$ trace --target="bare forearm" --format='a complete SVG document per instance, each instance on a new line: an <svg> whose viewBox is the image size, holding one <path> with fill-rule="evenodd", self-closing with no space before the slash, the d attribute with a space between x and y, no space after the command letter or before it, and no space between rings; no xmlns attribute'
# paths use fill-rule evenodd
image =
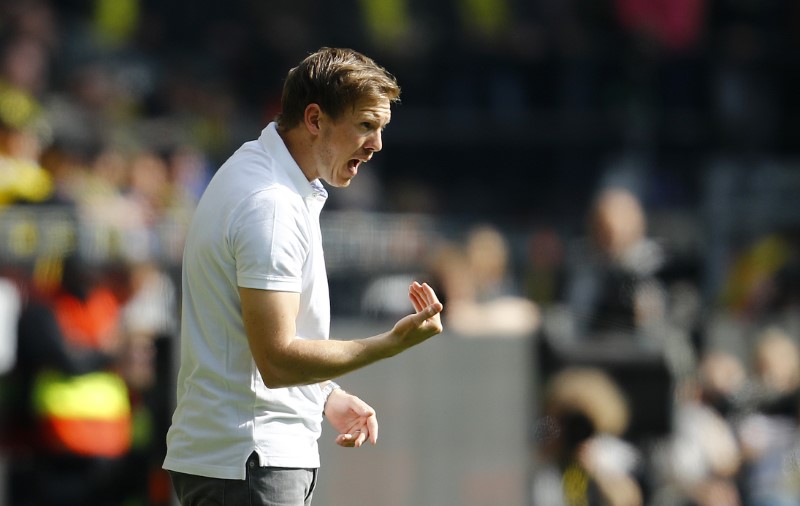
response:
<svg viewBox="0 0 800 506"><path fill-rule="evenodd" d="M390 331L382 334L358 340L315 340L293 339L274 357L269 360L257 360L262 377L269 388L274 388L310 384L332 379L361 368L383 359L393 356L402 351L402 347L394 343Z"/></svg>
<svg viewBox="0 0 800 506"><path fill-rule="evenodd" d="M296 337L295 319L298 313L299 295L294 293L246 289L240 289L243 319L253 357L266 385L272 388L309 384L331 379L397 354L441 332L442 328L439 313L444 309L432 289L424 284L413 283L409 288L409 297L416 312L399 320L390 331L374 336L357 340L304 340Z"/></svg>

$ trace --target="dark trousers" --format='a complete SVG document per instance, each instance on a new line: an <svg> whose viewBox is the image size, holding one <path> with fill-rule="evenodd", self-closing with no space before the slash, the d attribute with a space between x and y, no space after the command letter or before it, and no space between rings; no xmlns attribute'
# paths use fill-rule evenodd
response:
<svg viewBox="0 0 800 506"><path fill-rule="evenodd" d="M317 481L318 469L267 467L260 467L257 454L253 453L248 459L246 465L246 475L245 480L218 479L170 471L171 478L178 498L182 506L309 506Z"/></svg>

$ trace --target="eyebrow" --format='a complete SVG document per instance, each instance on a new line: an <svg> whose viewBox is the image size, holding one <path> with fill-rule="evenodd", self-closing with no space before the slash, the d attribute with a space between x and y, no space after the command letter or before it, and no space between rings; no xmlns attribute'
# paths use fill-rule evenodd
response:
<svg viewBox="0 0 800 506"><path fill-rule="evenodd" d="M383 131L390 122L391 118L387 119L384 124L383 119L385 118L381 115L370 111L365 111L361 113L359 120L368 122L379 125Z"/></svg>

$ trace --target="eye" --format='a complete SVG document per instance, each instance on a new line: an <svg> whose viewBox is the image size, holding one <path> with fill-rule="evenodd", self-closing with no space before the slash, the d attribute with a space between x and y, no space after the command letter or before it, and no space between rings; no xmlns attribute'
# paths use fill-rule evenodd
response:
<svg viewBox="0 0 800 506"><path fill-rule="evenodd" d="M375 128L371 122L362 122L361 124L362 128L366 129L367 130L371 130Z"/></svg>

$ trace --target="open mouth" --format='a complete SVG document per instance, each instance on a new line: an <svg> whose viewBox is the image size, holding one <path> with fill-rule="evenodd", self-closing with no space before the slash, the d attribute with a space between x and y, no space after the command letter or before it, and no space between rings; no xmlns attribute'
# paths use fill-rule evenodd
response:
<svg viewBox="0 0 800 506"><path fill-rule="evenodd" d="M351 159L348 163L348 169L353 173L357 173L358 168L362 162L361 160L357 159Z"/></svg>

